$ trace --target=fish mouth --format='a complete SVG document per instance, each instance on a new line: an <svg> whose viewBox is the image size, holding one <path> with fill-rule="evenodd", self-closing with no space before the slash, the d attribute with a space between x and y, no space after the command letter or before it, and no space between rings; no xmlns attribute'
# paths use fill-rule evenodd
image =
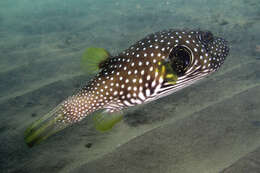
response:
<svg viewBox="0 0 260 173"><path fill-rule="evenodd" d="M51 111L38 120L33 123L26 129L24 138L26 143L29 147L32 147L40 143L46 139L50 136L60 131L65 128L70 124L59 121L63 119L65 115L59 110L61 110L61 106L58 106L55 108Z"/></svg>

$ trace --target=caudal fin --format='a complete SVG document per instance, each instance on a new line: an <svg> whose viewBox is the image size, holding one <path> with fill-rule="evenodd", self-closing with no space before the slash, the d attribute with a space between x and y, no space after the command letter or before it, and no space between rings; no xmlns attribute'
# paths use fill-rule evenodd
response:
<svg viewBox="0 0 260 173"><path fill-rule="evenodd" d="M69 123L65 123L61 122L65 115L63 114L61 110L61 106L59 105L50 112L45 115L41 118L33 123L26 129L25 134L25 140L26 144L30 147L32 147L37 144L38 144L46 139L50 136L58 132L63 129L69 125Z"/></svg>

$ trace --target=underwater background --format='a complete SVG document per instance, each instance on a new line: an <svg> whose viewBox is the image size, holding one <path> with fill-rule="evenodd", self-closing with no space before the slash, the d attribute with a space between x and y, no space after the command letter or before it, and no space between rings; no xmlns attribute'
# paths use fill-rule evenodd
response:
<svg viewBox="0 0 260 173"><path fill-rule="evenodd" d="M16 172L23 173L47 172L128 173L227 173L260 173L260 0L254 0L150 0L130 0L124 1L104 0L0 0L0 172ZM93 127L91 116L50 138L34 148L28 148L24 141L24 132L28 125L49 111L64 99L72 94L93 76L85 75L80 68L80 61L83 51L88 47L103 47L115 55L148 34L169 28L178 29L193 29L210 30L215 35L220 36L229 41L230 47L230 54L220 70L207 78L178 92L128 112L123 121L115 126L111 131L104 133L97 132Z"/></svg>

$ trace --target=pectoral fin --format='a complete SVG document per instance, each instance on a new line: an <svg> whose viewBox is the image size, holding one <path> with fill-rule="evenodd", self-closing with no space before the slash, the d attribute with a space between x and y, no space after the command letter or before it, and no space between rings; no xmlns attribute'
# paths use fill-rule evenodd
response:
<svg viewBox="0 0 260 173"><path fill-rule="evenodd" d="M90 73L94 73L98 71L98 69L102 68L102 65L110 55L106 50L102 48L98 48L90 47L91 48L87 48L84 52L81 59L81 67L84 72Z"/></svg>

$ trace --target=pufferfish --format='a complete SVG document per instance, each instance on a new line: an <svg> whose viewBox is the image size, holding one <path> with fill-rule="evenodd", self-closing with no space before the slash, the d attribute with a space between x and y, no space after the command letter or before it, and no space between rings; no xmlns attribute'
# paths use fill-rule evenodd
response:
<svg viewBox="0 0 260 173"><path fill-rule="evenodd" d="M93 79L84 86L74 95L66 99L55 108L30 126L25 133L25 142L31 147L57 132L72 124L80 121L85 117L93 113L96 128L101 131L105 131L111 128L122 119L123 110L129 107L147 103L168 95L190 85L195 82L216 71L220 68L229 52L227 42L222 38L213 36L211 32L207 31L183 30L166 30L148 35L128 48L116 56L110 56L108 52L101 48L87 48L83 56L83 61L89 64L88 68L92 71L91 67L97 60L101 61L97 65L99 71Z"/></svg>

